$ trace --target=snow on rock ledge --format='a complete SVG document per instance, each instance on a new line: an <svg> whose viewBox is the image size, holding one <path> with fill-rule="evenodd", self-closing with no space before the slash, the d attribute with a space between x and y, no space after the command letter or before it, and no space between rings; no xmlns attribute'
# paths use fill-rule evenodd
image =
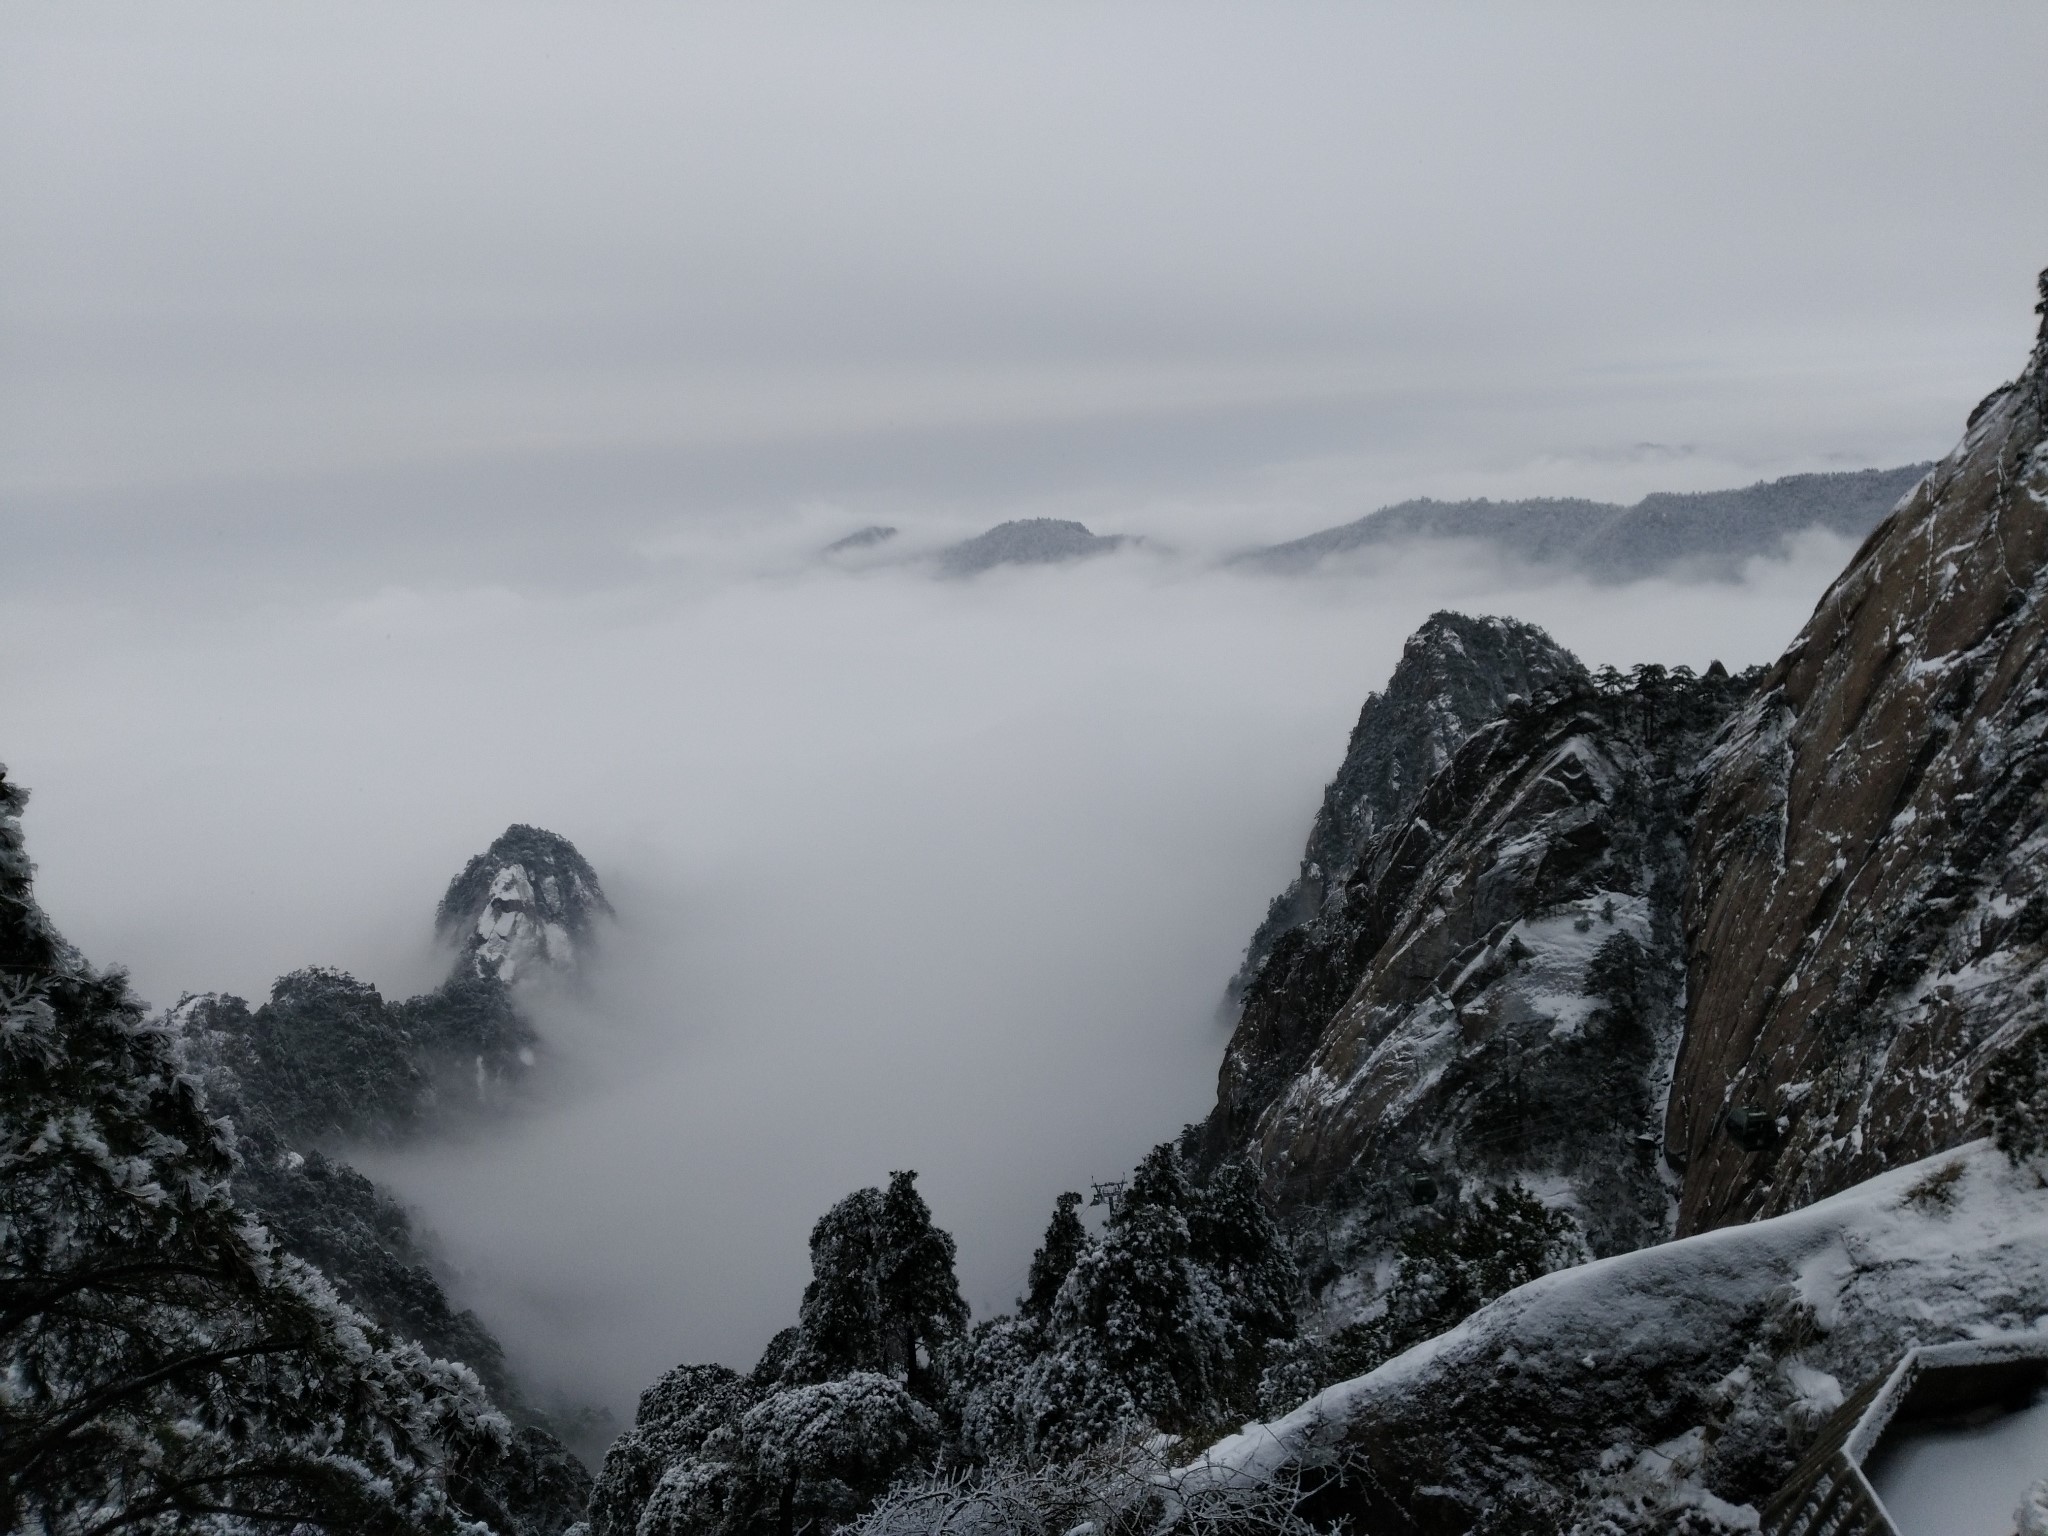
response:
<svg viewBox="0 0 2048 1536"><path fill-rule="evenodd" d="M1803 1210L1587 1264L1531 1282L1367 1375L1329 1388L1288 1416L1221 1441L1176 1479L1190 1486L1269 1479L1292 1464L1347 1463L1319 1500L1370 1530L1480 1533L1549 1529L1604 1533L1671 1529L1681 1510L1699 1531L1754 1529L1753 1508L1781 1479L1830 1407L1910 1346L2048 1326L2048 1188L2037 1165L2014 1166L1983 1141L1882 1175Z"/></svg>
<svg viewBox="0 0 2048 1536"><path fill-rule="evenodd" d="M507 983L551 973L559 977L573 977L591 943L597 917L614 915L593 868L566 838L533 826L513 825L452 880L437 912L436 933L460 948L460 969Z"/></svg>

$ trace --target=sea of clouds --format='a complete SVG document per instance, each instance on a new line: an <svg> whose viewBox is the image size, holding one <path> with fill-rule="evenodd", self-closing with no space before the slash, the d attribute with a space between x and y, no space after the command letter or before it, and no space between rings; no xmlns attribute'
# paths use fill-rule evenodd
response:
<svg viewBox="0 0 2048 1536"><path fill-rule="evenodd" d="M14 613L21 666L12 681L13 770L37 791L30 824L44 901L94 958L125 963L152 1002L216 988L261 998L275 975L306 964L340 965L400 996L433 985L448 961L429 946L432 907L449 877L511 821L565 833L596 865L620 913L587 997L547 1004L555 1087L537 1111L464 1143L356 1155L435 1232L457 1297L480 1312L536 1383L624 1411L655 1373L685 1357L746 1362L796 1311L810 1221L845 1191L915 1167L939 1221L959 1237L962 1287L979 1314L1009 1306L1057 1191L1113 1175L1207 1109L1223 1042L1219 994L1265 904L1285 883L1363 697L1387 679L1406 636L1436 607L1509 614L1541 623L1590 662L1743 665L1775 656L1848 554L1844 541L1812 537L1736 582L1592 584L1519 575L1466 546L1421 547L1371 565L1288 579L1219 567L1207 554L1149 544L1079 564L944 580L915 560L845 571L812 557L849 519L820 508L744 537L728 528L642 541L634 580L562 590L398 584L246 604L68 600Z"/></svg>

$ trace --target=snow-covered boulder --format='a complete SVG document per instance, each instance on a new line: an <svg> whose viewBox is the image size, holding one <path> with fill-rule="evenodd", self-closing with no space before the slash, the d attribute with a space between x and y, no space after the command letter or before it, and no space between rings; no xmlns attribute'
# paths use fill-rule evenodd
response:
<svg viewBox="0 0 2048 1536"><path fill-rule="evenodd" d="M1270 1480L1304 1463L1333 1469L1319 1502L1327 1514L1351 1513L1365 1530L1459 1533L1655 1531L1743 1529L1841 1398L1913 1345L2048 1327L2048 1183L2039 1164L2014 1164L1984 1141L1882 1175L1801 1211L1601 1260L1535 1280L1365 1376L1327 1389L1288 1415L1221 1441L1182 1474L1190 1483Z"/></svg>

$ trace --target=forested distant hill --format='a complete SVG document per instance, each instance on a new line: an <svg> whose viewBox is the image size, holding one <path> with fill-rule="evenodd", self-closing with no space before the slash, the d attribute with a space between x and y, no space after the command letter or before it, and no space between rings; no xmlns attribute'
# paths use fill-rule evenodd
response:
<svg viewBox="0 0 2048 1536"><path fill-rule="evenodd" d="M1493 545L1516 560L1580 571L1601 580L1626 580L1675 570L1691 574L1733 574L1749 558L1781 554L1792 536L1815 528L1859 539L1866 535L1933 466L1923 463L1894 468L1792 476L1731 490L1696 493L1653 493L1631 506L1568 498L1444 502L1420 498L1383 508L1355 521L1238 556L1238 562L1281 572L1309 571L1333 557L1433 540L1473 540Z"/></svg>

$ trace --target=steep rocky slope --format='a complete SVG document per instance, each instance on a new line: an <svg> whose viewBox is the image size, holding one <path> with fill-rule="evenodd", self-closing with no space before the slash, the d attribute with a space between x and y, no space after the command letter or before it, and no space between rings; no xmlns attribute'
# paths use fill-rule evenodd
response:
<svg viewBox="0 0 2048 1536"><path fill-rule="evenodd" d="M1507 697L1497 716L1446 752L1458 711L1368 711L1345 773L1443 754L1442 767L1413 789L1381 783L1386 808L1311 921L1284 933L1249 981L1201 1144L1211 1159L1247 1150L1306 1235L1308 1264L1342 1310L1370 1299L1369 1273L1403 1228L1453 1209L1463 1188L1521 1180L1572 1211L1596 1252L1614 1252L1662 1237L1669 1216L1655 1133L1680 1021L1679 907L1686 831L1683 780L1748 685L1717 668L1704 678L1652 668L1594 679L1537 630L1439 615L1417 638L1403 667L1424 656L1459 673L1475 714L1505 688L1498 651L1446 639L1514 640L1513 657L1534 697ZM1341 774L1330 804L1345 801Z"/></svg>
<svg viewBox="0 0 2048 1536"><path fill-rule="evenodd" d="M540 1429L512 1430L465 1366L429 1354L338 1299L327 1279L252 1218L243 1177L254 1149L223 1117L185 1054L186 1039L130 996L120 972L98 973L58 935L36 902L18 818L26 796L0 773L0 1301L0 1529L27 1532L319 1530L449 1532L491 1529L505 1536L554 1536L586 1498L589 1477Z"/></svg>
<svg viewBox="0 0 2048 1536"><path fill-rule="evenodd" d="M516 1107L545 1053L544 1042L520 1004L514 982L573 978L598 917L610 912L594 872L566 838L515 825L455 877L439 912L439 931L461 937L450 978L434 991L400 1002L385 1000L376 987L339 971L311 968L278 979L268 1000L255 1007L233 995L207 994L183 998L161 1021L216 1110L233 1123L241 1159L233 1179L234 1196L293 1254L319 1267L347 1302L395 1335L470 1367L515 1422L523 1518L535 1532L559 1531L580 1510L590 1478L555 1435L601 1440L603 1428L576 1407L529 1402L506 1362L503 1348L474 1314L453 1304L436 1277L433 1252L400 1205L338 1157L352 1143L404 1141L449 1132Z"/></svg>
<svg viewBox="0 0 2048 1536"><path fill-rule="evenodd" d="M1349 738L1346 754L1313 823L1298 875L1274 902L1249 944L1242 966L1230 986L1230 1001L1242 999L1284 936L1301 928L1312 930L1297 947L1330 948L1331 931L1342 924L1343 892L1377 833L1404 817L1459 745L1481 725L1497 717L1512 698L1528 698L1587 678L1583 666L1539 628L1519 621L1439 612L1428 619L1409 640L1385 689L1368 696Z"/></svg>
<svg viewBox="0 0 2048 1536"><path fill-rule="evenodd" d="M594 941L598 919L614 915L591 866L566 838L536 827L517 824L510 827L453 879L436 913L436 933L458 947L462 966L475 976L510 983L549 973L559 979L572 977Z"/></svg>
<svg viewBox="0 0 2048 1536"><path fill-rule="evenodd" d="M1978 406L1961 443L1869 539L1715 752L1705 776L1686 908L1687 1018L1667 1130L1686 1167L1679 1226L1684 1232L1795 1208L1890 1166L1977 1134L1987 1075L2039 1036L2048 994L2048 482L2048 323L2023 375Z"/></svg>

